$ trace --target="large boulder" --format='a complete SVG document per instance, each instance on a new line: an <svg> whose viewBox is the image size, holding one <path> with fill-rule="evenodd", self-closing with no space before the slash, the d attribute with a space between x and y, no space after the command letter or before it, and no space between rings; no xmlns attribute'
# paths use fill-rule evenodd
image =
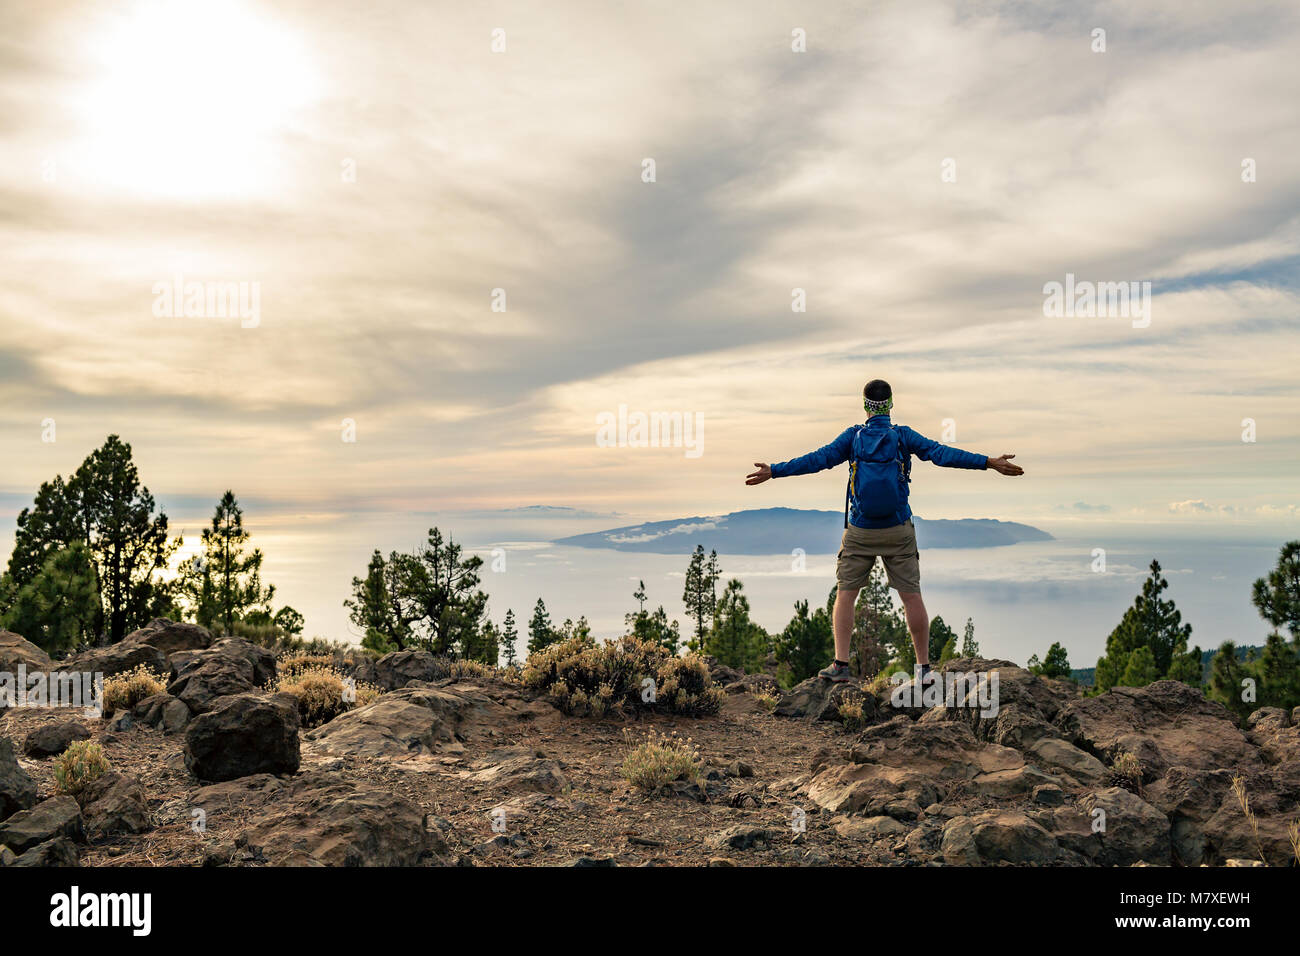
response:
<svg viewBox="0 0 1300 956"><path fill-rule="evenodd" d="M999 863L1042 865L1053 864L1060 854L1060 848L1053 835L1023 812L992 810L969 816L959 816L948 821L943 828L941 851L946 862L956 865L985 865Z"/></svg>
<svg viewBox="0 0 1300 956"><path fill-rule="evenodd" d="M37 796L37 787L25 770L18 764L13 744L9 738L0 736L0 822L17 812L26 810L34 806Z"/></svg>
<svg viewBox="0 0 1300 956"><path fill-rule="evenodd" d="M199 715L186 726L184 758L186 768L199 780L220 781L261 773L292 773L297 771L300 761L298 702L290 695L282 694L266 697L251 693L243 693L216 701L211 709Z"/></svg>
<svg viewBox="0 0 1300 956"><path fill-rule="evenodd" d="M957 791L991 791L987 795L1006 795L1030 792L1034 786L1055 779L1028 769L1021 755L1012 749L978 741L968 726L950 721L917 722L901 716L889 722L866 729L847 753L847 760L814 763L814 775L804 789L811 800L829 812L900 817L899 807L924 808Z"/></svg>
<svg viewBox="0 0 1300 956"><path fill-rule="evenodd" d="M865 693L857 681L834 682L815 677L801 682L780 698L773 711L776 716L807 719L817 721L833 721L841 719L839 705L846 697L861 702L863 709L863 722L870 723L875 720L877 712L877 701L875 697Z"/></svg>
<svg viewBox="0 0 1300 956"><path fill-rule="evenodd" d="M1026 752L1026 757L1033 760L1036 764L1050 771L1063 773L1079 783L1092 786L1102 783L1107 777L1107 768L1097 758L1067 742L1056 738L1045 737L1036 741Z"/></svg>
<svg viewBox="0 0 1300 956"><path fill-rule="evenodd" d="M192 712L183 701L166 693L161 693L139 700L132 709L131 715L135 723L162 730L166 733L176 733L184 729L191 718Z"/></svg>
<svg viewBox="0 0 1300 956"><path fill-rule="evenodd" d="M558 761L546 757L544 753L525 747L509 747L492 752L483 762L487 765L467 775L467 780L493 790L515 793L533 792L555 794L567 792L572 787Z"/></svg>
<svg viewBox="0 0 1300 956"><path fill-rule="evenodd" d="M959 690L934 714L936 718L966 722L978 738L1002 745L1024 749L1045 738L1061 736L1061 731L1052 725L1067 702L1078 697L1078 689L1068 682L1044 678L1005 660L974 658L962 658L947 662L939 669L948 687ZM965 684L959 685L953 679L958 675L972 675Z"/></svg>
<svg viewBox="0 0 1300 956"><path fill-rule="evenodd" d="M165 618L156 618L144 627L132 632L125 637L121 643L128 645L146 644L152 646L167 656L179 651L189 651L205 649L212 644L213 638L207 628L194 624L173 621Z"/></svg>
<svg viewBox="0 0 1300 956"><path fill-rule="evenodd" d="M439 861L438 855L447 851L440 835L427 829L422 811L415 804L392 792L351 784L329 773L306 774L268 793L272 801L255 816L256 822L236 837L236 847L254 860L276 866L407 866Z"/></svg>
<svg viewBox="0 0 1300 956"><path fill-rule="evenodd" d="M93 838L122 833L140 834L154 828L144 789L138 780L114 771L102 775L91 781L76 797L82 811L87 833Z"/></svg>
<svg viewBox="0 0 1300 956"><path fill-rule="evenodd" d="M372 680L385 690L390 691L402 688L412 681L430 682L446 676L446 666L429 651L416 649L396 651L385 655L374 662Z"/></svg>
<svg viewBox="0 0 1300 956"><path fill-rule="evenodd" d="M1178 681L1165 680L1139 688L1118 687L1096 697L1068 701L1054 721L1068 740L1110 764L1122 753L1132 753L1141 763L1144 782L1153 782L1173 766L1203 770L1260 768L1259 754L1221 704L1207 700L1200 691Z"/></svg>
<svg viewBox="0 0 1300 956"><path fill-rule="evenodd" d="M58 670L66 672L100 674L106 679L132 670L141 665L164 677L169 670L166 654L161 650L147 643L129 643L122 641L108 646L89 649L56 665Z"/></svg>
<svg viewBox="0 0 1300 956"><path fill-rule="evenodd" d="M415 753L437 753L449 748L458 749L458 738L466 724L477 718L486 718L501 707L474 687L439 688L420 684L383 694L370 704L356 708L307 733L305 737L323 751L340 755L401 755Z"/></svg>
<svg viewBox="0 0 1300 956"><path fill-rule="evenodd" d="M29 732L24 739L23 750L28 757L41 758L55 756L64 752L74 741L89 739L92 735L90 730L78 720L70 719L45 724Z"/></svg>
<svg viewBox="0 0 1300 956"><path fill-rule="evenodd" d="M71 796L55 796L40 803L31 808L14 814L0 824L0 845L6 846L16 854L21 854L42 843L60 836L79 841L84 838L83 820L78 802Z"/></svg>
<svg viewBox="0 0 1300 956"><path fill-rule="evenodd" d="M78 866L80 861L80 851L71 838L59 836L40 844L18 856L10 865L16 867L37 867L41 868Z"/></svg>
<svg viewBox="0 0 1300 956"><path fill-rule="evenodd" d="M1083 796L1079 802L1079 809L1098 822L1097 832L1100 838L1100 851L1096 861L1103 865L1128 866L1141 862L1164 866L1171 865L1170 822L1166 815L1129 791L1118 787L1112 787Z"/></svg>
<svg viewBox="0 0 1300 956"><path fill-rule="evenodd" d="M275 656L267 649L239 638L226 638L216 642L206 649L198 651L181 651L173 656L173 664L183 655L184 661L176 667L176 675L167 686L167 693L181 700L196 714L207 712L220 697L241 694L269 684L276 678Z"/></svg>
<svg viewBox="0 0 1300 956"><path fill-rule="evenodd" d="M48 672L51 667L51 659L41 648L17 634L0 628L0 673L10 673L16 675L20 664L25 665L26 670Z"/></svg>

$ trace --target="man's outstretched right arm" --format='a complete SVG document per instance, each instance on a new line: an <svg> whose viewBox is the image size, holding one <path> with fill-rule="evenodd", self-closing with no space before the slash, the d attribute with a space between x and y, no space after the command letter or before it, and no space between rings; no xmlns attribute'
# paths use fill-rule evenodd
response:
<svg viewBox="0 0 1300 956"><path fill-rule="evenodd" d="M849 427L832 442L814 451L786 462L776 463L769 466L763 463L754 463L758 470L746 477L746 484L757 484L770 478L788 477L813 473L834 467L848 460L851 453L855 428Z"/></svg>

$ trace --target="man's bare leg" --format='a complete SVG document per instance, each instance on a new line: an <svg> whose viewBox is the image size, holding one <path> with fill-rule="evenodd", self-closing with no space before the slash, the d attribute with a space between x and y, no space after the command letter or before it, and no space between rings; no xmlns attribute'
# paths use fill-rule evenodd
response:
<svg viewBox="0 0 1300 956"><path fill-rule="evenodd" d="M918 665L929 665L929 618L920 592L898 592L904 607L906 622L913 644ZM838 616L838 602L836 609ZM838 637L838 627L836 632Z"/></svg>
<svg viewBox="0 0 1300 956"><path fill-rule="evenodd" d="M838 590L833 611L833 627L836 659L847 662L849 658L852 632L854 621L854 610L859 590Z"/></svg>

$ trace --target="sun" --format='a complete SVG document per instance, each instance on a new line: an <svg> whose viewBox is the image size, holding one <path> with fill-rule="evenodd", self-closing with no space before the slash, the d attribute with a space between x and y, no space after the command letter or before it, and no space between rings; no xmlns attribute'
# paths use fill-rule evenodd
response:
<svg viewBox="0 0 1300 956"><path fill-rule="evenodd" d="M298 34L253 12L235 0L140 2L88 41L90 69L80 107L86 135L75 159L87 180L148 196L191 198L252 195L275 187L280 165L277 155L283 136L301 110L313 101L317 82Z"/></svg>

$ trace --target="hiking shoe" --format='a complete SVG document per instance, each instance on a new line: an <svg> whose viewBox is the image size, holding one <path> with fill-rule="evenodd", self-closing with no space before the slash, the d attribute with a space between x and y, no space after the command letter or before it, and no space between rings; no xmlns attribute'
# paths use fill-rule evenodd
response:
<svg viewBox="0 0 1300 956"><path fill-rule="evenodd" d="M848 665L841 665L833 662L832 664L818 672L818 677L835 682L846 682L852 679Z"/></svg>

